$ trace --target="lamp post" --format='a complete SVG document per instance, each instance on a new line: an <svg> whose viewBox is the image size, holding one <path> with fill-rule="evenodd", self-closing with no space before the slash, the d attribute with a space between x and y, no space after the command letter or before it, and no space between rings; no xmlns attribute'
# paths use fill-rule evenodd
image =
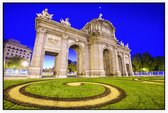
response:
<svg viewBox="0 0 168 113"><path fill-rule="evenodd" d="M28 67L29 64L27 60L26 62L25 60L21 62L21 64L24 68Z"/></svg>
<svg viewBox="0 0 168 113"><path fill-rule="evenodd" d="M21 73L22 74L27 74L27 69L25 69L29 66L29 62L25 60L24 59L21 63L21 64L23 68L24 69L26 70L22 70Z"/></svg>

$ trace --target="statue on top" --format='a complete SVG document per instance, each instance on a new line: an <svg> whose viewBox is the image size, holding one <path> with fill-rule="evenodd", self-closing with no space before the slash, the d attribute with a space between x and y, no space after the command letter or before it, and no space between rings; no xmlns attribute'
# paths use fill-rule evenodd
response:
<svg viewBox="0 0 168 113"><path fill-rule="evenodd" d="M121 40L120 42L120 45L123 46L124 46L124 44Z"/></svg>
<svg viewBox="0 0 168 113"><path fill-rule="evenodd" d="M39 17L46 18L46 19L50 19L51 20L53 15L55 14L50 14L48 13L48 9L46 7L46 9L42 11L43 12L38 14L38 13L35 14Z"/></svg>
<svg viewBox="0 0 168 113"><path fill-rule="evenodd" d="M99 15L99 18L97 19L103 19L102 16L103 16L101 12Z"/></svg>
<svg viewBox="0 0 168 113"><path fill-rule="evenodd" d="M69 18L64 19L66 20L61 19L60 22L64 25L71 26L70 21L69 23Z"/></svg>
<svg viewBox="0 0 168 113"><path fill-rule="evenodd" d="M125 47L129 48L128 42L125 46Z"/></svg>

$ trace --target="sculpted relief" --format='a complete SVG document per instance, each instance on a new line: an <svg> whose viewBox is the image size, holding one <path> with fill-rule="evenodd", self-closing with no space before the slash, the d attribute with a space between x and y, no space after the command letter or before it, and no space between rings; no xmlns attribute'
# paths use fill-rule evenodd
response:
<svg viewBox="0 0 168 113"><path fill-rule="evenodd" d="M60 37L59 37L55 35L48 34L47 37L46 44L46 48L55 49L53 50L57 49L60 49Z"/></svg>
<svg viewBox="0 0 168 113"><path fill-rule="evenodd" d="M47 39L48 43L56 45L59 41L59 40L52 37L48 37L48 41Z"/></svg>

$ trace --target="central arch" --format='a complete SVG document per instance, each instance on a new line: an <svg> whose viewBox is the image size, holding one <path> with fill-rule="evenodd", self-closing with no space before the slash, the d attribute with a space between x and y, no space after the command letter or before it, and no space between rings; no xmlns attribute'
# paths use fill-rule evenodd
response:
<svg viewBox="0 0 168 113"><path fill-rule="evenodd" d="M73 49L76 53L76 58L77 56L76 61L76 76L78 77L83 75L83 53L82 49L79 45L75 44L71 45L68 49L68 55L69 53L69 49ZM67 65L67 67L68 67L68 66Z"/></svg>
<svg viewBox="0 0 168 113"><path fill-rule="evenodd" d="M111 55L112 57L110 50L108 49L104 49L103 54L103 62L105 74L107 76L112 76L112 62Z"/></svg>

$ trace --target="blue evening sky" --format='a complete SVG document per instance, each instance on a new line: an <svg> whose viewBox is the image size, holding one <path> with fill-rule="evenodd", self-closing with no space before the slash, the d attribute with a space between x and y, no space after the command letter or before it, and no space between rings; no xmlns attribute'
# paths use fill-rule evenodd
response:
<svg viewBox="0 0 168 113"><path fill-rule="evenodd" d="M121 3L111 3L105 4L101 3L83 4L74 4L70 3L64 4L60 3L52 4L30 4L23 3L25 4L9 3L4 3L4 11L3 15L4 29L4 39L14 39L18 40L23 44L29 46L33 50L35 39L35 21L36 13L40 13L46 8L48 8L50 14L54 14L53 20L58 21L62 18L64 19L68 17L72 27L79 29L83 28L86 23L99 16L99 12L103 14L103 18L108 20L112 22L116 29L116 36L119 41L123 41L125 44L128 43L131 50L131 55L134 55L136 53L142 53L146 51L150 53L153 56L164 56L165 36L165 5L162 3L152 3L154 4L146 3L138 3L134 4L126 3L127 4ZM45 56L45 66L47 67L53 65L53 57L49 57ZM74 51L70 50L69 58L73 61L76 59L76 55Z"/></svg>

